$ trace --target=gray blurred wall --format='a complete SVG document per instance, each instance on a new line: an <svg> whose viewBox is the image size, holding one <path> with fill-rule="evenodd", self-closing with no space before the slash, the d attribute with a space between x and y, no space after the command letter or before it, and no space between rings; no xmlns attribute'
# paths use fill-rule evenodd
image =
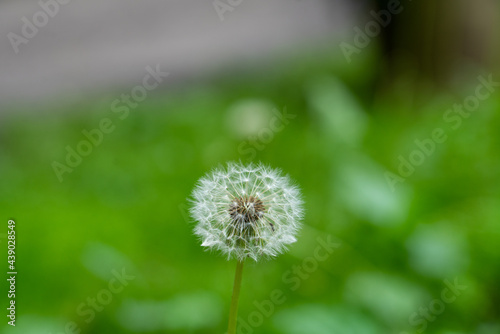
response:
<svg viewBox="0 0 500 334"><path fill-rule="evenodd" d="M248 60L268 58L280 51L319 47L326 42L338 40L341 32L352 28L354 24L354 15L345 0L235 0L197 1L177 0L173 1L91 0L51 0L31 1L11 0L0 2L0 103L13 101L34 102L59 96L72 96L79 98L90 92L96 92L114 86L140 80L147 66L161 65L161 69L170 72L169 80L173 85L179 78L208 75L215 68L224 68L224 64L245 64Z"/></svg>

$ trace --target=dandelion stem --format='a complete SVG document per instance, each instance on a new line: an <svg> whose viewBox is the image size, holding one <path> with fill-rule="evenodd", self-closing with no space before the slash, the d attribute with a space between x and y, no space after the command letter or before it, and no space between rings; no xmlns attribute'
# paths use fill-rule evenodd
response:
<svg viewBox="0 0 500 334"><path fill-rule="evenodd" d="M228 334L235 334L236 332L237 317L238 307L238 303L240 291L244 261L238 261L236 269L236 273L235 275L233 291L230 309L229 320L228 330Z"/></svg>

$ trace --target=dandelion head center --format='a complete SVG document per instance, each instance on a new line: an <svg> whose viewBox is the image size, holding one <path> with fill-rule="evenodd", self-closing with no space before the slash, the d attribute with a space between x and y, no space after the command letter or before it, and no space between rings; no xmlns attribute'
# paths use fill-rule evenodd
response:
<svg viewBox="0 0 500 334"><path fill-rule="evenodd" d="M266 210L264 203L259 198L252 196L236 197L231 203L229 209L229 213L231 217L234 222L243 223L253 223L259 220L263 215Z"/></svg>

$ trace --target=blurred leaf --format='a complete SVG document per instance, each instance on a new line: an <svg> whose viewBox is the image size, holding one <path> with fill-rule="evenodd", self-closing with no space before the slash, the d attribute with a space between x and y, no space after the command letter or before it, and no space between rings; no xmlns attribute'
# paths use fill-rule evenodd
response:
<svg viewBox="0 0 500 334"><path fill-rule="evenodd" d="M356 99L342 82L335 78L318 78L308 86L307 93L309 103L325 136L330 139L331 143L343 143L352 146L359 146L367 129L368 123L368 118Z"/></svg>

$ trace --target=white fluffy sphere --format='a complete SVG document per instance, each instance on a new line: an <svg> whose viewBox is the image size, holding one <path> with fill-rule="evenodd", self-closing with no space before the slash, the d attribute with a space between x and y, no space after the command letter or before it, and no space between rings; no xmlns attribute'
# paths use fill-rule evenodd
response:
<svg viewBox="0 0 500 334"><path fill-rule="evenodd" d="M279 170L270 168L262 164L256 165L252 164L246 165L239 163L228 163L226 168L216 169L200 179L193 193L193 205L191 209L191 215L197 222L194 233L201 238L203 246L220 251L229 258L235 258L242 261L248 257L258 260L262 256L273 257L283 252L287 245L296 241L295 235L300 227L303 214L303 205L299 189L293 185L288 177L281 174Z"/></svg>

